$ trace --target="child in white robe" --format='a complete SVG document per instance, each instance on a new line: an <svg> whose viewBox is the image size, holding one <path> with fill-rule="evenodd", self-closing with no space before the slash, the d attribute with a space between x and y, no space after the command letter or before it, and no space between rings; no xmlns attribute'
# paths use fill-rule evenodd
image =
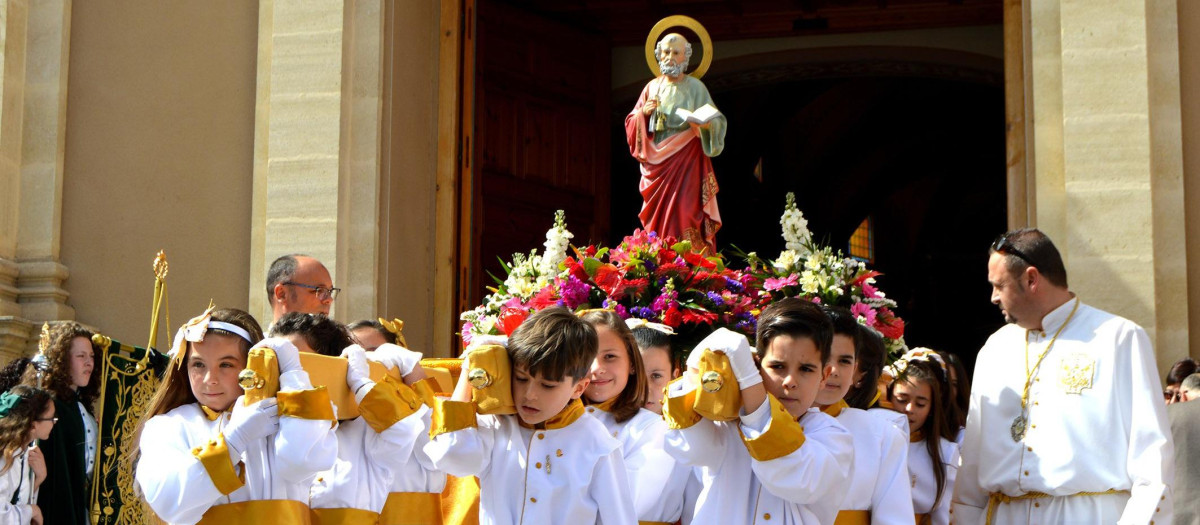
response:
<svg viewBox="0 0 1200 525"><path fill-rule="evenodd" d="M889 387L889 396L894 408L907 416L910 424L910 441L908 453L908 465L916 524L948 525L950 521L950 505L959 462L959 451L952 439L956 432L949 422L947 405L950 401L946 371L940 356L929 349L912 349L892 365L892 375L895 379Z"/></svg>
<svg viewBox="0 0 1200 525"><path fill-rule="evenodd" d="M663 413L668 423L667 450L681 462L697 467L702 486L691 524L833 524L853 464L852 436L835 419L811 407L824 379L823 369L829 355L833 329L828 318L813 303L797 299L784 299L764 308L758 324L757 338L760 350L756 352L741 334L720 328L697 345L688 361L689 374L671 384ZM740 407L742 411L728 414L728 409Z"/></svg>
<svg viewBox="0 0 1200 525"><path fill-rule="evenodd" d="M181 328L173 345L171 362L139 430L139 450L135 478L144 499L161 520L177 524L209 523L231 524L275 522L310 523L309 489L316 474L333 466L337 451L332 404L325 389L314 389L300 363L298 349L285 339L261 339L261 329L250 315L237 309L210 309ZM244 368L253 373L247 376L249 405L244 404L238 376ZM253 364L247 364L247 355L253 344L256 354ZM274 397L262 397L277 387ZM256 349L271 348L273 355Z"/></svg>
<svg viewBox="0 0 1200 525"><path fill-rule="evenodd" d="M885 524L908 525L913 514L911 492L907 463L907 437L886 421L859 409L850 407L845 398L852 384L876 385L880 368L875 367L872 374L857 367L858 344L862 331L869 329L857 322L848 309L824 305L823 309L833 323L834 332L828 378L817 397L817 405L826 413L834 417L851 432L854 442L854 468L850 482L843 490L845 497L838 515L838 525L865 524L881 525Z"/></svg>
<svg viewBox="0 0 1200 525"><path fill-rule="evenodd" d="M588 413L597 418L620 443L638 520L642 523L674 523L680 519L683 509L683 493L691 469L681 466L662 448L667 428L660 415L645 409L648 379L636 340L626 324L615 312L608 310L589 310L580 317L595 328L599 344L597 354L588 375L589 383L583 395Z"/></svg>
<svg viewBox="0 0 1200 525"><path fill-rule="evenodd" d="M0 395L0 453L4 458L0 470L0 525L42 525L43 519L40 508L36 504L38 488L46 478L47 473L45 460L39 448L31 444L48 437L56 422L55 407L50 393L39 388L23 385L18 385Z"/></svg>
<svg viewBox="0 0 1200 525"><path fill-rule="evenodd" d="M596 355L597 341L595 330L567 309L556 306L534 313L512 332L507 349L492 345L471 348L464 359L463 371L451 401L436 401L431 431L432 440L424 448L436 467L458 477L478 475L480 488L480 523L502 525L523 523L583 525L588 524L630 524L637 523L620 444L599 420L588 414L579 398L588 384L588 370Z"/></svg>
<svg viewBox="0 0 1200 525"><path fill-rule="evenodd" d="M361 346L353 343L348 331L338 323L323 314L287 313L272 326L272 335L287 338L302 352L312 352L328 356L341 356L347 360L346 382L358 405L359 417L340 419L336 432L338 443L337 460L331 469L318 474L311 488L310 505L315 519L323 525L377 522L384 506L395 470L412 456L414 442L426 430L420 412L426 409L417 394L402 381L387 377L377 383L371 380L365 352Z"/></svg>

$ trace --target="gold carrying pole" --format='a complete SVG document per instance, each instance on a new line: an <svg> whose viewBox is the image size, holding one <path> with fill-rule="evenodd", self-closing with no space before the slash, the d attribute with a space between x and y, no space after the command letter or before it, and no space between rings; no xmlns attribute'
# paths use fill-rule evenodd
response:
<svg viewBox="0 0 1200 525"><path fill-rule="evenodd" d="M168 265L164 251L160 250L156 255L153 264L155 279L149 340L145 351L136 365L135 373L140 372L149 366L150 352L157 338L159 313L166 297L165 279L168 271ZM108 338L102 338L99 342L95 336L92 340L103 347L101 358L99 379L100 383L99 402L96 413L97 425L104 425L104 403L107 393L107 379L111 371L128 375L127 373L117 370L109 358L108 353L111 348ZM98 524L101 516L100 499L100 480L103 470L100 466L100 457L99 436L97 436L97 453L96 464L93 468L93 477L91 485L91 523ZM168 333L170 329L168 303L166 319Z"/></svg>

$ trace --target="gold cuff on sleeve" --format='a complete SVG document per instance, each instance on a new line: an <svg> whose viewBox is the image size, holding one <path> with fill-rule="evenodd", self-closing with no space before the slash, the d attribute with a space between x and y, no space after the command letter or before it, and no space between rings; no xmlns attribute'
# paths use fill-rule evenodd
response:
<svg viewBox="0 0 1200 525"><path fill-rule="evenodd" d="M197 447L192 450L193 455L199 460L218 490L224 495L228 495L244 485L244 471L240 473L236 472L236 468L232 463L228 449L223 435L218 434L217 438L209 441L204 447Z"/></svg>
<svg viewBox="0 0 1200 525"><path fill-rule="evenodd" d="M473 390L472 399L477 408L479 414L516 414L516 408L512 396L512 371L507 349L498 345L486 345L472 351L468 356L469 369L463 371L472 382Z"/></svg>
<svg viewBox="0 0 1200 525"><path fill-rule="evenodd" d="M438 391L439 385L438 381L430 376L413 384L411 388L421 398L422 402L431 408L433 408L435 398Z"/></svg>
<svg viewBox="0 0 1200 525"><path fill-rule="evenodd" d="M441 434L474 427L476 426L475 406L471 403L437 399L433 408L429 433L431 439Z"/></svg>
<svg viewBox="0 0 1200 525"><path fill-rule="evenodd" d="M245 369L239 374L239 383L244 390L244 405L248 406L259 401L275 396L279 389L279 381L280 371L274 350L264 347L255 347L248 352Z"/></svg>
<svg viewBox="0 0 1200 525"><path fill-rule="evenodd" d="M319 386L312 389L296 391L282 391L277 393L278 409L279 416L287 416L301 419L318 420L334 420L332 405L328 392L324 386Z"/></svg>
<svg viewBox="0 0 1200 525"><path fill-rule="evenodd" d="M663 405L663 416L667 424L669 429L685 429L693 425L702 418L693 408L697 391L694 390L682 396L676 397L665 397ZM672 380L672 383L682 380L683 378ZM666 389L670 392L670 384Z"/></svg>
<svg viewBox="0 0 1200 525"><path fill-rule="evenodd" d="M728 357L723 353L717 353L705 348L700 358L698 378L703 382L696 390L694 410L702 416L713 421L732 421L738 419L741 407L740 389Z"/></svg>
<svg viewBox="0 0 1200 525"><path fill-rule="evenodd" d="M411 415L422 405L422 401L416 392L402 382L387 375L382 381L377 383L364 397L362 401L358 406L360 414L376 433L382 432L397 422Z"/></svg>
<svg viewBox="0 0 1200 525"><path fill-rule="evenodd" d="M767 398L770 405L771 419L765 432L753 439L748 439L742 434L743 441L752 458L759 461L767 461L779 458L790 454L801 447L805 441L803 429L793 417L773 395L768 394Z"/></svg>

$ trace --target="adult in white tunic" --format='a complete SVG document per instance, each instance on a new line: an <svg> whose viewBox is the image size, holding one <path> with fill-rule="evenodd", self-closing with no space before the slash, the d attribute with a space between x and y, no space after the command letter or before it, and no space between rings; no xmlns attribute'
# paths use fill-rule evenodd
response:
<svg viewBox="0 0 1200 525"><path fill-rule="evenodd" d="M978 356L952 513L955 523L1170 523L1172 514L1173 447L1164 405L1161 400L1154 353L1145 331L1133 322L1089 306L1068 290L1066 272L1057 249L1041 231L1029 229L1007 233L992 245L987 276L993 287L992 302L999 305L1008 323L989 338Z"/></svg>

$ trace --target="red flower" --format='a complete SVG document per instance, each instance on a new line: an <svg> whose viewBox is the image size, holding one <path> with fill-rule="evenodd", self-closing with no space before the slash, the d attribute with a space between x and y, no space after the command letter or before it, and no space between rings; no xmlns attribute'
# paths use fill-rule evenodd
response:
<svg viewBox="0 0 1200 525"><path fill-rule="evenodd" d="M852 286L861 286L866 280L883 274L879 272L875 271L867 271L860 275L852 282Z"/></svg>
<svg viewBox="0 0 1200 525"><path fill-rule="evenodd" d="M682 313L682 319L683 323L712 325L719 317L716 313L701 310L689 309L685 309Z"/></svg>
<svg viewBox="0 0 1200 525"><path fill-rule="evenodd" d="M511 335L524 321L528 315L528 312L522 309L508 307L502 310L497 319L500 330L506 335Z"/></svg>
<svg viewBox="0 0 1200 525"><path fill-rule="evenodd" d="M694 252L685 252L682 256L688 263L696 267L709 269L716 268L716 264L701 255Z"/></svg>
<svg viewBox="0 0 1200 525"><path fill-rule="evenodd" d="M541 290L530 299L527 306L534 311L538 311L556 305L559 298L554 286L547 286Z"/></svg>
<svg viewBox="0 0 1200 525"><path fill-rule="evenodd" d="M597 269L593 281L610 296L618 295L621 278L621 273L616 267L610 264L606 264L601 266Z"/></svg>
<svg viewBox="0 0 1200 525"><path fill-rule="evenodd" d="M682 315L676 306L672 305L667 310L663 312L662 319L663 324L676 328L680 326L683 320Z"/></svg>
<svg viewBox="0 0 1200 525"><path fill-rule="evenodd" d="M903 337L905 326L904 322L901 318L897 317L887 308L880 308L878 312L877 322L875 327L883 336L893 340L897 340Z"/></svg>

